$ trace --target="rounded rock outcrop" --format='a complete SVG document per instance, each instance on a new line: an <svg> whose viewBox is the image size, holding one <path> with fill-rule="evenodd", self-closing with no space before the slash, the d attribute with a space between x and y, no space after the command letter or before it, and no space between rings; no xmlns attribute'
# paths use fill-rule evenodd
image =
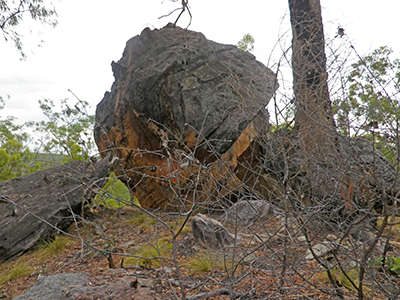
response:
<svg viewBox="0 0 400 300"><path fill-rule="evenodd" d="M120 168L117 172L135 192L143 207L164 207L166 203L176 201L174 194L171 190L171 183L185 183L193 170L181 170L187 160L203 163L212 163L223 156L234 165L239 156L247 149L256 136L268 128L268 115L265 108L277 87L276 77L273 72L255 59L250 53L239 50L236 46L220 44L206 39L203 34L168 25L158 30L144 29L141 34L130 39L127 43L121 59L111 64L115 79L110 92L106 92L96 111L95 140L101 153L111 152L120 159Z"/></svg>

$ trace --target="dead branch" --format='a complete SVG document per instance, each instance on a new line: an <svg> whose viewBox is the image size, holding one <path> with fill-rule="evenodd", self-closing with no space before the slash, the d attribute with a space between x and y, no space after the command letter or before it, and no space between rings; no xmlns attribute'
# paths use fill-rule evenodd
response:
<svg viewBox="0 0 400 300"><path fill-rule="evenodd" d="M182 7L178 8L177 8L173 10L167 14L161 16L157 19L161 19L170 16L177 11L181 10L179 14L174 23L174 25L175 27L182 14L186 11L188 12L190 18L189 23L186 27L186 29L191 25L192 19L192 15L188 4L189 0L181 0Z"/></svg>

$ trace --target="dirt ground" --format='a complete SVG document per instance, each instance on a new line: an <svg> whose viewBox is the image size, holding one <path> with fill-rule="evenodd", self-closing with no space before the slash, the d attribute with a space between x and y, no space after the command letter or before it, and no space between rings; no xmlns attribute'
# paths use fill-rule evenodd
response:
<svg viewBox="0 0 400 300"><path fill-rule="evenodd" d="M174 241L167 225L176 233L182 226L185 218L162 214L158 214L165 225L142 212L128 207L117 210L100 209L86 221L71 225L69 232L77 238L64 238L56 250L49 251L54 243L48 242L27 253L15 260L0 265L0 299L9 299L25 292L27 288L34 284L39 276L71 272L85 272L96 286L107 281L109 288L121 289L120 299L176 299L182 297L182 287L186 297L214 291L221 291L219 295L206 299L232 299L231 295L224 295L223 291L229 291L239 299L335 299L331 294L334 290L324 269L314 260L309 261L304 259L308 244L300 238L301 231L289 229L291 234L284 234L289 227L283 225L282 218L272 218L266 222L248 228L244 233L246 237L239 240L232 251L221 252L202 248L195 243L191 233L190 220L182 229ZM356 298L355 290L339 284L340 291L347 300ZM149 292L146 298L141 293L146 290L136 288L137 282ZM129 282L125 286L118 280L127 278ZM97 249L110 251L117 254L108 255ZM111 299L104 297L80 298L81 299ZM322 232L316 232L315 237L322 239ZM375 295L372 299L385 299ZM128 255L136 255L142 258L133 258ZM145 259L156 255L157 259ZM235 232L235 228L230 228L231 232Z"/></svg>

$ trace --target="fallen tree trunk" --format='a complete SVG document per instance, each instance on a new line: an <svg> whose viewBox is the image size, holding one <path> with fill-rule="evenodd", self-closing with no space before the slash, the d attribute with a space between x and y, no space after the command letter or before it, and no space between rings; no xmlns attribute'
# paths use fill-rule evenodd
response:
<svg viewBox="0 0 400 300"><path fill-rule="evenodd" d="M74 161L64 165L5 181L0 183L0 262L4 261L23 253L33 247L38 241L46 239L57 233L58 229L65 230L73 221L71 211L80 212L85 202L90 200L93 191L102 187L106 180L110 170L110 164L107 158L93 164L85 162Z"/></svg>

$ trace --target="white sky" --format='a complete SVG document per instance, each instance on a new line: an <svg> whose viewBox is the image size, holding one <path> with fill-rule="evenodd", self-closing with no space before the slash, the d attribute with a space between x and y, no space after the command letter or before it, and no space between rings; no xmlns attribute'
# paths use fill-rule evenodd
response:
<svg viewBox="0 0 400 300"><path fill-rule="evenodd" d="M37 99L48 98L56 101L63 98L73 98L67 91L69 89L92 105L91 112L94 113L96 104L102 99L104 92L110 89L113 79L110 65L112 60L120 60L126 40L140 33L145 27L158 28L163 27L166 23L175 21L177 14L158 21L158 17L169 12L180 5L180 0L174 4L167 0L56 0L56 6L59 16L57 27L33 26L33 33L27 35L25 48L28 58L23 62L13 45L0 40L0 96L11 95L4 110L0 111L2 117L6 115L16 116L20 121L37 120L41 118L40 110L37 103ZM194 20L189 29L202 32L207 38L221 43L236 44L245 33L251 33L255 39L255 55L259 61L266 63L269 55L279 37L289 29L288 8L288 0L189 0ZM327 38L334 38L338 24L344 27L348 38L362 56L381 45L389 45L400 58L400 41L398 37L400 0L321 0L325 34ZM39 48L34 45L42 38L46 42ZM185 27L188 22L182 17L178 25ZM289 30L286 36L289 42L291 37Z"/></svg>

